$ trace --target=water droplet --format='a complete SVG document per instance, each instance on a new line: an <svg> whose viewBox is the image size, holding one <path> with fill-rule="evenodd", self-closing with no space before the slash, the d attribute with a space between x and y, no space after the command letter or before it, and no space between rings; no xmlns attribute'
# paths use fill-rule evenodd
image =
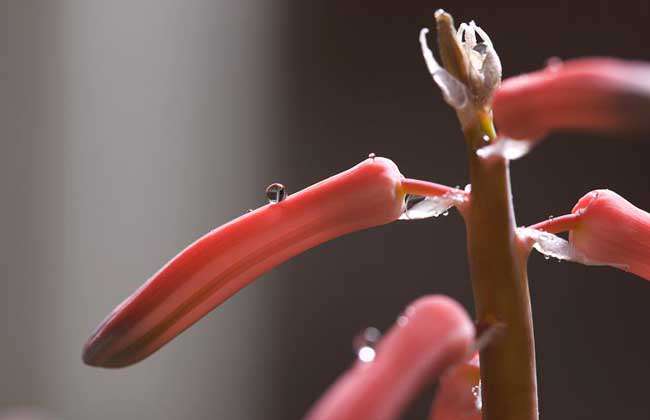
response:
<svg viewBox="0 0 650 420"><path fill-rule="evenodd" d="M448 211L444 211L442 214L442 216L447 216L449 215L449 211L447 210Z"/></svg>
<svg viewBox="0 0 650 420"><path fill-rule="evenodd" d="M482 139L485 143L489 143L491 139L490 138L488 135L484 135L483 134Z"/></svg>
<svg viewBox="0 0 650 420"><path fill-rule="evenodd" d="M544 255L544 259L546 260L550 260L551 256L550 258L550 255Z"/></svg>
<svg viewBox="0 0 650 420"><path fill-rule="evenodd" d="M270 204L274 204L278 203L282 201L286 198L287 194L285 187L279 183L271 183L266 189L266 195L267 199Z"/></svg>
<svg viewBox="0 0 650 420"><path fill-rule="evenodd" d="M372 362L376 356L375 346L376 346L381 336L380 332L377 328L369 327L364 330L353 338L353 348L359 360L365 363Z"/></svg>
<svg viewBox="0 0 650 420"><path fill-rule="evenodd" d="M397 320L397 322L398 326L402 327L408 324L409 320L407 316L403 315L400 315Z"/></svg>
<svg viewBox="0 0 650 420"><path fill-rule="evenodd" d="M374 160L376 156L375 153L371 153L368 155L368 159L369 158Z"/></svg>
<svg viewBox="0 0 650 420"><path fill-rule="evenodd" d="M554 219L555 216L553 215L549 215L548 218L548 220L550 220Z"/></svg>
<svg viewBox="0 0 650 420"><path fill-rule="evenodd" d="M374 348L367 346L365 346L360 349L358 353L358 359L362 362L366 363L371 362L375 359L376 355Z"/></svg>
<svg viewBox="0 0 650 420"><path fill-rule="evenodd" d="M558 57L551 57L546 60L546 69L552 72L556 72L557 71L561 68L563 64L562 60Z"/></svg>

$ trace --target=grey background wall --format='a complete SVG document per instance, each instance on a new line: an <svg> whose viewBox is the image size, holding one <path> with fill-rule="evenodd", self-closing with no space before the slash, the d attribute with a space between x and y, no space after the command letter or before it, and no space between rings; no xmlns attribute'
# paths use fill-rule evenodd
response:
<svg viewBox="0 0 650 420"><path fill-rule="evenodd" d="M2 29L8 32L8 92L2 139L2 222L3 297L6 301L0 337L0 407L37 406L59 419L108 419L261 418L273 400L268 381L271 365L266 357L277 346L269 328L275 290L249 289L234 300L222 314L187 333L187 338L147 363L127 370L109 371L87 368L80 362L81 346L97 323L165 261L200 234L262 202L264 187L283 157L268 158L279 142L277 124L282 115L274 106L277 69L273 55L282 49L271 4L257 1L56 1L11 1Z"/></svg>
<svg viewBox="0 0 650 420"><path fill-rule="evenodd" d="M7 55L2 62L3 152L0 157L3 190L1 251L7 323L0 323L0 407L37 406L59 419L298 418L352 360L351 338L365 326L388 327L407 303L426 293L445 293L472 309L462 221L454 213L443 220L397 223L335 240L284 264L245 290L150 359L125 371L87 369L79 360L82 342L101 318L175 252L198 235L260 203L265 185L279 180L294 191L354 164L372 152L392 158L406 175L454 185L467 182L464 147L453 113L444 105L424 68L416 38L420 27L431 26L432 9L443 6L462 20L476 19L489 32L501 56L506 76L542 67L546 58L603 55L649 60L646 2L535 2L513 6L510 2L374 2L151 1L119 2L57 0L10 2L7 15ZM536 328L542 419L647 418L646 379L650 374L647 306L650 290L646 281L610 269L553 263L533 255L530 272ZM513 186L520 225L568 211L581 194L598 187L611 187L642 208L650 209L650 143L645 139L614 139L564 133L553 135L531 155L512 164ZM432 393L430 388L405 417L424 418Z"/></svg>

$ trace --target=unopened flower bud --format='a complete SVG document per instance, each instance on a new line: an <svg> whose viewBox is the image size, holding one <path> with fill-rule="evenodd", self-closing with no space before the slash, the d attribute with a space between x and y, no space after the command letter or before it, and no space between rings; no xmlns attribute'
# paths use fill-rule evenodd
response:
<svg viewBox="0 0 650 420"><path fill-rule="evenodd" d="M571 213L579 215L577 226L570 231L570 243L579 251L592 260L606 261L625 268L629 271L650 281L650 214L636 207L621 196L610 190L597 190L589 193L581 198L573 209Z"/></svg>
<svg viewBox="0 0 650 420"><path fill-rule="evenodd" d="M468 88L472 102L478 107L482 107L488 105L495 90L500 84L502 71L501 62L487 33L472 21L460 25L456 31L452 16L442 10L438 10L435 15L437 25L439 50L442 62L445 69Z"/></svg>

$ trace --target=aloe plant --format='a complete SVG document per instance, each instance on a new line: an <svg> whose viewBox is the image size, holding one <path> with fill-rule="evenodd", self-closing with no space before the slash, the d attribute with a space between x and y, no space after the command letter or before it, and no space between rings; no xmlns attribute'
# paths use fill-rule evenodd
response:
<svg viewBox="0 0 650 420"><path fill-rule="evenodd" d="M467 147L470 184L464 190L404 177L393 161L373 154L354 167L289 196L281 184L271 184L267 190L268 203L206 234L173 258L104 320L85 345L83 357L87 364L103 367L124 367L144 359L265 272L305 250L341 235L396 221L435 217L457 207L466 223L470 273L474 294L477 329L459 304L440 296L422 298L407 309L389 333L374 347L364 346L356 365L335 384L307 415L312 419L395 418L426 381L440 379L441 385L431 413L437 419L533 420L538 418L534 337L527 274L527 257L533 248L548 256L589 265L610 265L650 280L650 215L610 190L592 191L579 200L571 213L527 227L517 227L511 193L509 163L529 152L548 131L566 128L602 131L621 130L649 133L650 75L649 65L608 59L577 60L501 83L501 62L489 35L474 22L455 27L452 16L441 10L435 13L440 65L427 45L427 29L421 30L420 41L426 65L447 103L455 109ZM492 117L507 135L498 135ZM556 235L569 231L568 241Z"/></svg>

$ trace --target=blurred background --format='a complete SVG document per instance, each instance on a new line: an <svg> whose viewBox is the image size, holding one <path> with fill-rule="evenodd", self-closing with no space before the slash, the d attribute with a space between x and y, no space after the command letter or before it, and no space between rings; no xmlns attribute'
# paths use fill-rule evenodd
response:
<svg viewBox="0 0 650 420"><path fill-rule="evenodd" d="M0 418L95 419L297 419L353 360L351 337L369 325L386 330L408 303L425 294L440 293L454 297L472 312L463 223L456 213L441 220L395 223L335 240L285 263L240 293L149 359L123 371L84 367L80 358L83 342L107 313L180 249L205 232L263 203L265 186L276 180L295 191L355 164L372 152L393 159L405 175L453 185L467 183L464 145L454 114L444 103L425 68L416 39L421 26L433 27L432 12L441 6L454 14L458 22L474 19L489 33L503 61L505 77L540 68L549 57L599 55L650 60L647 1L520 2L514 7L503 1L378 1L144 0L107 2L99 0L10 1L5 5L0 56L1 138L0 278L6 309L0 327ZM648 418L647 379L650 375L648 321L649 283L613 269L549 262L534 254L529 264L538 358L541 419ZM567 212L584 193L598 187L612 188L640 207L650 209L650 141L611 139L565 133L552 136L529 156L512 164L513 187L519 225ZM412 406L405 418L425 418L433 392L432 387Z"/></svg>

